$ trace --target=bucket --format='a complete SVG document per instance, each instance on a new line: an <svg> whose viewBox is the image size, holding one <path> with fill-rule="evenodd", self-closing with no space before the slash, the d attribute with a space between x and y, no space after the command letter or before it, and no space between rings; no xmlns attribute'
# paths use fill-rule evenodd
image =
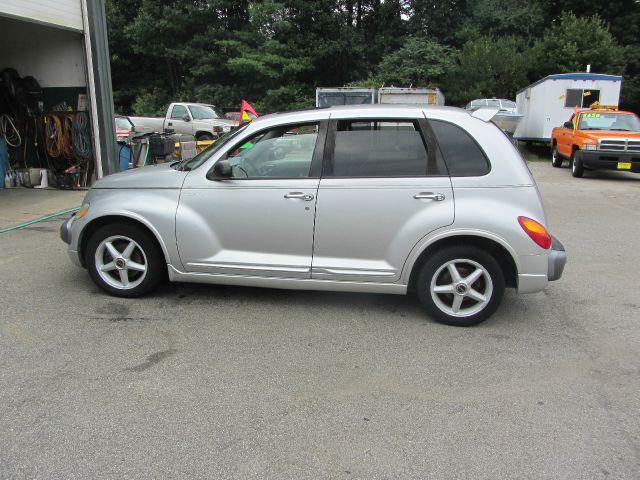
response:
<svg viewBox="0 0 640 480"><path fill-rule="evenodd" d="M7 145L4 138L0 138L0 188L5 188L5 179L6 175L10 168L9 166Z"/></svg>
<svg viewBox="0 0 640 480"><path fill-rule="evenodd" d="M118 144L117 147L119 162L119 171L123 171L128 170L131 160L131 148L127 145Z"/></svg>

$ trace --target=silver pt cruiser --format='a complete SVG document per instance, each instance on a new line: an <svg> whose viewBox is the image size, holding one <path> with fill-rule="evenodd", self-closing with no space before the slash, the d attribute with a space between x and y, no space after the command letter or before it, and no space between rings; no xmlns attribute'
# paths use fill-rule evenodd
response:
<svg viewBox="0 0 640 480"><path fill-rule="evenodd" d="M461 327L480 323L498 309L507 286L521 293L537 292L561 276L566 260L564 248L547 230L545 212L537 186L516 147L493 123L457 108L374 105L339 107L273 114L255 120L223 136L209 148L191 160L127 171L100 179L88 193L80 210L60 227L73 262L87 268L92 279L109 294L132 298L152 291L165 277L177 281L284 288L403 294L414 290L430 316L439 321Z"/></svg>

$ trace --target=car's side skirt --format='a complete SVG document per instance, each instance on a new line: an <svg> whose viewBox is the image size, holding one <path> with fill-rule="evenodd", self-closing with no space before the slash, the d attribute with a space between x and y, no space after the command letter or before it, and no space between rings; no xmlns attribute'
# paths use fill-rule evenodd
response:
<svg viewBox="0 0 640 480"><path fill-rule="evenodd" d="M382 283L304 279L264 277L233 275L225 275L202 273L189 273L180 271L173 266L169 264L168 269L169 280L176 282L187 282L244 286L302 290L315 290L397 294L407 294L407 285L395 283Z"/></svg>

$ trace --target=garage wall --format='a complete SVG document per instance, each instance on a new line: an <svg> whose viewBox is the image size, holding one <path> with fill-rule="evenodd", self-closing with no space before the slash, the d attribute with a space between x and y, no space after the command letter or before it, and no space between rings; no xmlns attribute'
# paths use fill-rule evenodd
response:
<svg viewBox="0 0 640 480"><path fill-rule="evenodd" d="M21 18L40 23L53 25L81 32L83 31L83 23L81 5L80 0L2 0L0 3L0 15L12 17L20 19Z"/></svg>
<svg viewBox="0 0 640 480"><path fill-rule="evenodd" d="M0 17L0 70L8 67L15 68L22 77L30 75L34 77L43 88L60 87L86 87L85 57L82 34L17 20Z"/></svg>

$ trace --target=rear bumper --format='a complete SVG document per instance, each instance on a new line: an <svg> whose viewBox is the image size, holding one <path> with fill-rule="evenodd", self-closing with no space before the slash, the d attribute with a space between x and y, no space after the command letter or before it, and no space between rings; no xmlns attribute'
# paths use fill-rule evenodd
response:
<svg viewBox="0 0 640 480"><path fill-rule="evenodd" d="M596 170L613 170L628 171L640 173L640 152L621 152L598 150L591 151L577 150L575 154L584 167ZM618 168L620 163L630 163L632 168Z"/></svg>
<svg viewBox="0 0 640 480"><path fill-rule="evenodd" d="M552 246L548 256L548 274L547 272L548 281L555 281L561 277L567 260L565 248L557 238L552 237Z"/></svg>
<svg viewBox="0 0 640 480"><path fill-rule="evenodd" d="M560 241L552 236L552 245L546 256L546 265L535 263L538 265L535 269L539 273L524 273L518 274L518 285L517 289L518 293L533 293L541 291L548 285L548 282L558 280L562 275L567 260L565 248ZM546 274L542 272L546 269Z"/></svg>

